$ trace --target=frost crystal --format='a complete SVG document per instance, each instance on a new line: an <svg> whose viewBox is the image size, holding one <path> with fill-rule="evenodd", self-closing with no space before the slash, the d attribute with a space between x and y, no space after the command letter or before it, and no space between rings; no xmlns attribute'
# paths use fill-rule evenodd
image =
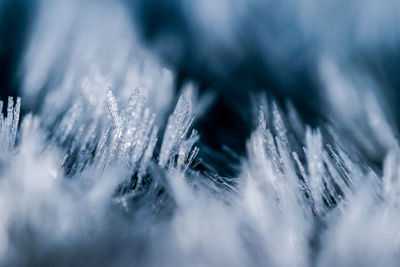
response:
<svg viewBox="0 0 400 267"><path fill-rule="evenodd" d="M39 1L37 19L32 19L32 34L22 60L21 93L26 114L20 118L21 99L9 98L5 108L0 103L0 133L0 266L271 266L275 267L400 266L400 153L398 135L391 124L390 109L380 103L380 83L364 72L348 71L346 62L352 61L374 67L376 58L362 62L340 47L354 41L365 48L361 53L391 47L390 43L377 49L367 30L372 25L353 19L342 21L331 32L323 24L310 34L310 12L321 19L336 6L308 4L316 1L281 1L279 6L262 6L279 16L267 17L270 23L255 28L258 40L265 40L250 57L251 61L267 45L268 53L249 68L263 67L262 60L268 59L266 66L272 70L265 78L248 82L259 86L265 79L276 78L278 90L281 78L299 94L305 90L294 75L303 63L286 68L287 48L302 43L291 41L291 34L269 34L263 31L265 25L276 31L281 23L309 38L306 44L321 46L322 51L310 49L315 78L323 105L319 108L327 120L313 128L302 121L295 106L289 103L284 106L263 96L255 97L254 116L245 118L257 123L247 138L234 140L239 145L246 145L246 151L239 155L230 148L216 151L207 146L207 140L198 144L201 132L208 129L191 130L195 117L208 122L215 122L205 111L212 105L221 104L217 90L196 95L196 82L183 85L177 99L177 73L164 68L133 35L132 20L124 5L131 1L105 1L93 6L89 1ZM247 9L247 2L261 3L273 1L223 1L201 0L192 5L179 1L172 5L174 11L184 11L185 30L196 30L191 46L206 36L212 37L199 55L212 48L213 70L222 70L224 77L240 76L237 66L227 67L220 63L237 48L228 44L237 31L230 18L242 20L256 9ZM193 50L182 51L175 37L168 33L160 50L186 55ZM364 7L353 13L369 17L379 1L354 1L362 4L346 4L337 7ZM347 31L356 34L331 48L333 38L320 40L315 37L347 36ZM296 26L291 28L284 16L288 11L301 10L301 16L293 16ZM219 31L207 18L216 19L221 14L227 31ZM216 11L207 17L196 8L205 6ZM383 13L381 29L387 23L397 26ZM239 114L247 114L246 105L235 105ZM243 50L238 60L227 60L235 65L248 55ZM337 51L343 51L346 61L333 58ZM297 74L308 83L309 71ZM255 76L245 70L246 80ZM224 92L230 94L229 81ZM222 124L210 130L220 131ZM0 9L15 5L0 5Z"/></svg>
<svg viewBox="0 0 400 267"><path fill-rule="evenodd" d="M198 138L196 132L192 132L190 139L183 142L188 130L194 119L194 115L192 113L192 108L191 103L188 99L183 96L181 96L178 101L175 109L173 113L169 118L163 138L161 148L159 160L159 166L164 167L170 159L177 155L180 155L180 158L177 163L181 166L183 166L184 162L194 143Z"/></svg>
<svg viewBox="0 0 400 267"><path fill-rule="evenodd" d="M15 143L16 139L20 115L21 99L18 97L14 106L14 100L12 97L8 97L7 112L6 118L2 113L3 107L3 101L0 101L0 151L1 149L0 156L0 161L3 162L7 159L14 148Z"/></svg>
<svg viewBox="0 0 400 267"><path fill-rule="evenodd" d="M146 104L146 100L137 89L127 100L108 90L99 104L104 110L100 111L83 98L78 101L50 125L42 122L41 117L25 116L18 145L14 149L19 118L20 100L8 99L7 116L1 115L2 175L0 182L0 254L1 264L30 261L30 256L16 258L11 255L20 255L26 247L10 241L13 233L19 234L18 240L24 240L25 225L49 245L71 247L78 242L87 250L92 250L96 253L110 249L108 243L120 245L119 249L128 255L133 251L136 260L138 238L155 245L144 248L151 257L144 260L147 265L172 264L177 259L184 265L195 259L196 263L252 265L295 266L332 266L332 261L344 265L350 262L356 265L366 264L358 254L358 247L370 252L367 257L370 262L380 258L389 263L397 262L400 232L396 225L399 218L399 152L395 146L386 157L382 176L359 156L349 154L345 141L333 127L314 129L302 124L295 116L288 118L278 105L263 98L257 116L258 124L247 143L247 158L243 159L239 177L221 177L209 170L202 172L194 171L191 166L200 149L194 146L200 137L196 130L188 131L194 119L192 103L184 94L180 97L165 127L159 127L156 116ZM32 251L43 263L49 253L37 243ZM159 255L171 244L175 244L177 252L167 257ZM292 135L294 127L298 138L303 135L304 139L300 145ZM56 127L50 135L43 127ZM86 237L87 229L92 229L94 237ZM158 131L164 131L162 140L158 141ZM75 256L64 261L75 264ZM92 238L109 241L92 243ZM17 228L9 232L10 223ZM197 256L199 247L202 251L202 257ZM127 242L119 243L122 237Z"/></svg>

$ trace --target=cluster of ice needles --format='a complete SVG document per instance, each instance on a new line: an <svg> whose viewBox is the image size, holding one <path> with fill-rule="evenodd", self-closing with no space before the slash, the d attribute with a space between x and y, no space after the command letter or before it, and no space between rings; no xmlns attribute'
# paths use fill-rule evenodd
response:
<svg viewBox="0 0 400 267"><path fill-rule="evenodd" d="M145 100L136 89L127 102L126 108L121 108L111 89L105 93L104 116L95 118L82 112L83 106L75 105L49 125L43 124L40 116L25 115L18 131L21 99L9 99L6 114L0 117L2 147L0 191L0 243L2 264L96 264L102 262L110 264L158 265L233 266L395 266L399 260L400 230L398 223L400 217L399 202L399 149L393 149L386 157L382 173L371 167L359 156L352 157L347 151L346 144L332 128L314 129L303 125L292 109L287 117L274 102L263 101L257 116L258 125L248 141L247 159L243 159L240 174L236 177L208 176L192 167L199 149L194 146L199 137L195 130L188 134L194 117L191 99L182 95L160 134L155 115L145 104Z"/></svg>
<svg viewBox="0 0 400 267"><path fill-rule="evenodd" d="M320 86L327 96L326 107L332 118L318 128L305 125L290 104L284 109L272 100L261 97L256 109L254 129L248 140L236 140L247 144L247 151L240 160L237 175L230 177L222 176L201 159L200 136L193 126L210 101L197 96L195 86L187 86L176 98L173 74L162 67L131 39L130 22L120 6L104 1L104 5L92 6L89 13L78 2L41 1L46 4L33 28L32 39L25 55L21 93L22 100L9 98L7 108L0 104L0 146L0 266L274 266L278 267L339 266L400 266L400 151L397 140L372 92L376 89L359 91L345 77L333 62L323 59L318 74L325 83ZM66 40L69 35L72 39L66 56L57 39ZM70 36L68 28L78 25Z"/></svg>

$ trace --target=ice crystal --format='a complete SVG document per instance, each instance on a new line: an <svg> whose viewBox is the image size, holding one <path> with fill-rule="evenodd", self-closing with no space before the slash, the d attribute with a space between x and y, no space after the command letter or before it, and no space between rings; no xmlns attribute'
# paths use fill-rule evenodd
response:
<svg viewBox="0 0 400 267"><path fill-rule="evenodd" d="M80 252L74 252L72 258L62 258L64 249L69 249L79 243L84 251L94 256L109 249L116 244L124 256L123 262L136 261L152 265L195 262L199 265L209 264L293 266L333 266L333 263L373 266L379 257L389 267L398 260L399 231L396 222L399 217L398 204L398 149L393 148L386 158L382 175L364 162L361 157L352 158L338 132L331 127L312 129L293 118L289 119L275 102L263 99L257 115L258 124L247 143L247 158L243 160L241 170L232 191L215 190L225 178L193 170L192 165L199 151L195 144L200 138L196 130L188 133L194 118L192 103L185 95L181 95L164 128L156 123L156 114L152 112L137 89L125 103L110 88L100 102L105 111L98 118L84 100L75 104L52 125L57 129L50 135L42 128L52 126L40 123L41 117L25 116L17 148L15 144L19 117L20 99L15 105L10 98L6 116L1 115L1 136L4 146L0 204L3 216L0 222L0 249L2 264L24 264L32 261L31 256L16 257L28 246L40 265L46 261L69 263L79 262ZM29 243L23 235L28 226L36 237L54 247L52 254L38 243ZM299 145L290 135L291 128L305 129L303 143ZM149 257L138 261L137 245L156 244L144 249ZM170 244L174 244L174 253L160 258ZM114 263L116 259L103 254L99 260ZM370 252L364 261L357 247ZM16 201L16 191L22 192L22 198ZM164 131L162 139L158 140L159 130ZM19 204L9 208L9 202L15 202ZM94 231L89 239L88 230ZM99 262L94 258L90 264ZM98 241L107 240L109 244Z"/></svg>
<svg viewBox="0 0 400 267"><path fill-rule="evenodd" d="M167 69L147 52L132 35L131 22L121 5L108 0L95 7L90 4L72 1L42 1L38 8L39 20L33 23L31 39L23 60L21 88L25 114L20 118L21 99L8 98L7 108L0 104L0 128L0 266L7 266L109 266L131 265L144 266L321 266L397 266L400 261L400 168L400 152L396 134L378 97L378 82L363 78L364 73L345 73L338 61L324 54L315 56L317 73L326 120L315 128L305 124L290 103L284 105L264 96L256 97L254 117L245 118L257 123L247 140L235 140L246 145L246 152L238 156L239 166L230 166L237 172L227 177L221 175L216 167L211 167L207 154L218 154L199 141L202 137L192 126L199 115L204 120L210 119L205 111L213 102L216 93L204 94L198 98L195 83L186 83L178 98L174 87L182 82L173 78L180 75ZM221 36L209 27L199 28L191 24L204 17L189 5L182 5L190 26L218 37L217 47L231 49L225 42L234 31L217 29ZM272 66L280 64L272 76L287 77L280 58L287 58L276 45L282 40L290 46L299 44L286 38L271 43L268 36L263 42L276 52L265 54ZM166 47L156 47L162 55L165 49L180 52L181 46L175 50L173 34L165 34ZM307 5L296 19L302 20L314 9ZM330 54L331 39L318 43ZM361 13L369 14L374 4L370 0ZM340 23L335 34L342 36L345 27ZM214 59L212 68L220 69L219 58ZM67 54L59 44L64 40L68 45ZM315 20L304 20L307 30ZM229 5L225 3L220 7L227 12ZM240 113L246 107L234 106ZM223 69L223 74L238 72ZM319 29L308 37L321 34ZM231 163L224 158L222 165ZM240 4L233 9L245 7Z"/></svg>
<svg viewBox="0 0 400 267"><path fill-rule="evenodd" d="M14 106L14 100L11 96L8 99L6 111L6 116L2 113L3 107L3 101L0 101L0 112L1 110L0 119L0 148L1 152L0 157L0 162L6 161L12 151L13 151L16 139L18 125L19 123L20 115L21 99L17 98Z"/></svg>
<svg viewBox="0 0 400 267"><path fill-rule="evenodd" d="M189 141L183 142L186 135L190 126L194 119L194 115L192 113L192 108L191 103L188 99L183 96L181 96L178 101L175 109L173 113L169 118L164 135L161 147L159 162L159 165L163 167L167 164L168 161L176 155L180 155L180 160L178 160L178 164L182 166L184 164L183 160L187 157L185 155L191 150L193 143L197 140L197 136L196 132L193 132L190 137Z"/></svg>

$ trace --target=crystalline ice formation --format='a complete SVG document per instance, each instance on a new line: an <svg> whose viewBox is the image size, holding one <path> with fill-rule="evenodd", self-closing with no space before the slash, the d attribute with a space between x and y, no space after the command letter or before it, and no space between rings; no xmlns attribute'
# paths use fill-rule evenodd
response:
<svg viewBox="0 0 400 267"><path fill-rule="evenodd" d="M2 117L1 139L6 146L0 183L0 209L3 215L0 221L0 248L2 264L27 264L35 260L29 255L21 256L28 246L38 265L47 262L70 264L80 262L82 253L74 251L69 258L63 257L65 249L71 249L78 244L85 253L94 256L88 262L94 264L103 261L113 264L117 262L134 262L152 265L184 265L193 261L198 265L210 264L292 266L330 266L334 263L372 266L379 261L388 266L395 266L400 233L396 223L400 215L398 208L398 149L388 154L382 176L358 157L352 158L334 128L314 129L303 126L293 113L287 117L276 104L264 100L257 117L258 125L248 142L247 156L232 191L215 190L219 182L203 173L192 170L191 165L199 150L194 146L199 137L196 131L188 132L194 118L192 103L184 96L180 97L164 128L163 138L159 142L155 116L145 104L145 100L136 89L124 106L110 89L105 95L102 115L98 116L81 102L76 103L53 124L57 129L51 134L46 133L40 117L25 116L17 147L14 146L19 117L20 99L15 106L10 98L6 117ZM28 227L39 241L29 241L23 234ZM121 254L111 256L105 253L112 246L117 246ZM147 256L140 259L137 246L142 246ZM357 247L370 252L364 261ZM304 142L297 144L295 132L302 134ZM105 256L95 259L100 252ZM23 193L17 201L17 192ZM169 250L172 243L175 250ZM11 202L19 203L10 207ZM40 242L47 244L44 248ZM48 246L54 247L50 252Z"/></svg>
<svg viewBox="0 0 400 267"><path fill-rule="evenodd" d="M192 122L193 122L194 116L192 113L192 109L191 104L185 97L181 96L179 99L173 114L169 117L167 126L164 134L163 141L161 146L160 157L159 162L160 166L165 166L170 158L172 158L176 155L179 155L178 160L178 165L183 166L188 154L190 151L194 143L197 139L197 135L194 130L191 135L189 140L183 141Z"/></svg>
<svg viewBox="0 0 400 267"><path fill-rule="evenodd" d="M0 152L0 162L4 162L10 155L14 148L20 116L21 99L17 98L14 106L14 99L9 96L7 105L6 110L7 111L6 116L2 113L3 107L3 101L0 101Z"/></svg>
<svg viewBox="0 0 400 267"><path fill-rule="evenodd" d="M261 97L254 130L248 140L236 140L248 144L236 176L222 177L199 156L198 142L201 138L197 131L191 129L195 119L212 101L212 97L197 101L189 85L177 99L173 90L176 81L172 72L164 68L137 43L131 40L128 19L120 6L107 2L87 12L76 2L41 1L47 4L50 12L41 11L41 18L33 28L33 36L24 59L23 102L25 110L34 112L22 117L19 124L21 100L10 98L5 112L0 114L0 266L109 266L299 266L398 266L400 259L400 181L400 153L396 136L371 88L364 90L362 96L351 79L346 77L332 61L323 59L319 70L331 118L317 129L305 125L290 105L285 109L273 100ZM72 37L70 53L64 56L59 40L75 22L80 26ZM374 156L372 160L363 154L364 150ZM383 168L377 161L383 159Z"/></svg>

